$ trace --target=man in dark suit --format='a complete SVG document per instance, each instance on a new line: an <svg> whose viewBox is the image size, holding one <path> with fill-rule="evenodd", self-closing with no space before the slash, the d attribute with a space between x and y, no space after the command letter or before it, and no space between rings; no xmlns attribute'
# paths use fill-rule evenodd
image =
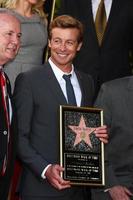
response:
<svg viewBox="0 0 133 200"><path fill-rule="evenodd" d="M72 62L78 50L79 51L82 44L83 30L82 24L77 20L69 16L61 16L53 20L50 26L49 41L49 46L51 50L51 56L46 64L43 66L34 70L20 74L17 78L15 86L14 97L17 111L19 136L18 145L18 150L19 156L22 161L24 166L20 186L20 191L22 200L69 200L81 200L85 199L85 194L82 187L71 187L70 182L64 180L60 177L60 173L64 170L59 164L59 140L58 136L59 128L59 106L68 104L68 98L65 85L65 81L63 78L63 74L70 74L72 84L76 98L76 102L78 106L92 106L94 90L93 86L93 82L90 76L79 72L73 68ZM98 127L96 131L96 135L105 142L107 142L107 134L106 126Z"/></svg>
<svg viewBox="0 0 133 200"><path fill-rule="evenodd" d="M106 174L107 175L106 180L106 187L102 190L94 190L93 192L92 199L95 200L101 199L104 200L129 200L133 199L133 141L133 111L132 107L133 103L133 76L119 79L114 80L104 84L102 86L95 104L99 107L100 105L104 110L104 123L106 123L109 129L109 135L110 141L106 147L108 166Z"/></svg>
<svg viewBox="0 0 133 200"><path fill-rule="evenodd" d="M0 199L3 200L7 200L8 195L9 191L10 181L11 183L11 177L13 173L13 168L15 156L16 148L16 136L14 120L13 106L11 104L11 91L10 84L9 80L6 75L2 70L3 69L3 65L13 59L17 53L20 45L20 24L18 20L7 11L5 10L0 9Z"/></svg>
<svg viewBox="0 0 133 200"><path fill-rule="evenodd" d="M100 1L90 0L61 0L61 6L59 14L68 14L73 16L80 20L84 25L85 30L84 33L84 38L82 47L75 60L74 63L76 67L84 72L89 73L93 78L95 82L96 92L97 93L101 84L104 82L132 74L131 68L130 61L129 51L133 51L133 0L104 0L106 14L106 18L107 22L102 41L102 43L99 47L95 26L96 15Z"/></svg>

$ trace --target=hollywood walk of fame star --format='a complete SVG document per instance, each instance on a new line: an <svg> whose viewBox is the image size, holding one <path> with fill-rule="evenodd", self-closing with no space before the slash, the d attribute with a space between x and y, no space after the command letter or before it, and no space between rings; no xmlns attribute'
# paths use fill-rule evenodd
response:
<svg viewBox="0 0 133 200"><path fill-rule="evenodd" d="M75 133L76 133L76 138L74 144L74 146L80 143L82 140L92 148L92 146L90 138L90 134L95 131L95 128L89 127L87 127L85 123L84 118L82 115L78 126L73 126L71 125L67 126Z"/></svg>

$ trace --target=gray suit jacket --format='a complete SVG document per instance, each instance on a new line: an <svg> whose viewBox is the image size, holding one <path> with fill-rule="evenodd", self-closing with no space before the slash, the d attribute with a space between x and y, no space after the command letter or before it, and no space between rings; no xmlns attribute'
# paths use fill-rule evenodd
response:
<svg viewBox="0 0 133 200"><path fill-rule="evenodd" d="M132 77L127 77L119 79L106 83L102 86L95 104L99 107L104 108L104 122L109 128L109 142L107 146L106 144L107 161L106 184L106 188L116 185L124 185L133 190L133 77Z"/></svg>
<svg viewBox="0 0 133 200"><path fill-rule="evenodd" d="M28 72L19 75L17 79L14 94L14 100L17 108L18 124L19 133L18 150L19 156L23 162L24 168L21 184L21 190L24 192L22 193L27 195L46 196L54 196L67 194L75 189L69 189L62 191L58 191L54 188L45 180L41 179L41 174L44 168L49 164L54 164L59 163L59 105L66 104L67 103L59 84L48 62L43 66ZM94 89L93 84L91 77L82 73L76 72L78 78L82 93L82 106L90 106L92 105Z"/></svg>

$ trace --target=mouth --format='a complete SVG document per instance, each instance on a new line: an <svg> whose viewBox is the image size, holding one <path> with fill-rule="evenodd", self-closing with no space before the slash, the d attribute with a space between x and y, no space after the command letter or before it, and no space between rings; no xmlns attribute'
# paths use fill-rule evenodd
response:
<svg viewBox="0 0 133 200"><path fill-rule="evenodd" d="M16 54L17 48L15 47L11 48L7 48L7 51L14 54L15 52Z"/></svg>
<svg viewBox="0 0 133 200"><path fill-rule="evenodd" d="M57 53L57 55L63 58L67 57L69 55L67 54L61 53Z"/></svg>
<svg viewBox="0 0 133 200"><path fill-rule="evenodd" d="M12 52L16 52L18 48L16 47L19 47L15 44L13 44L9 46L8 45L7 50L8 50Z"/></svg>

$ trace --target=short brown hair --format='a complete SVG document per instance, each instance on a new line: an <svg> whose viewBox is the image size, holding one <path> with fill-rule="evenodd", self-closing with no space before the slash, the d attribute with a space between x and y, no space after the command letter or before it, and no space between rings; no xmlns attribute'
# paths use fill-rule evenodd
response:
<svg viewBox="0 0 133 200"><path fill-rule="evenodd" d="M81 43L83 39L83 25L80 21L73 17L69 15L62 15L57 17L50 23L49 30L49 39L51 39L52 35L52 29L56 28L60 28L64 29L71 28L79 30L78 43Z"/></svg>

